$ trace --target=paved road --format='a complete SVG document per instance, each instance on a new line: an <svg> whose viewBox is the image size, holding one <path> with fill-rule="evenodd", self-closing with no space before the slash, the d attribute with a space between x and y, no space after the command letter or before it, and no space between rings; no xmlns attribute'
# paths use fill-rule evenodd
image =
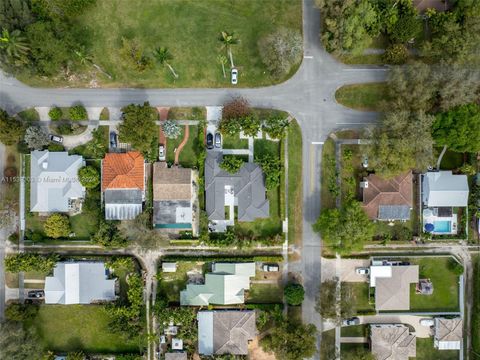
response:
<svg viewBox="0 0 480 360"><path fill-rule="evenodd" d="M353 111L337 104L334 98L335 90L344 84L353 83L384 81L388 69L375 67L352 67L337 63L322 47L319 40L320 13L313 7L313 0L303 0L304 60L298 72L289 80L279 85L252 89L105 89L51 89L31 88L10 77L7 77L0 72L0 106L12 113L33 106L67 106L80 102L87 106L106 106L116 108L132 103L141 103L148 100L152 106L191 106L220 105L232 96L239 95L246 97L253 106L286 110L300 122L303 135L303 178L304 204L302 265L303 277L306 288L306 297L303 308L304 321L314 323L321 331L321 320L314 308L315 299L320 282L320 264L321 242L317 234L313 233L311 226L318 216L320 209L320 178L321 144L331 131L342 128L362 127L376 120L377 114L373 113Z"/></svg>

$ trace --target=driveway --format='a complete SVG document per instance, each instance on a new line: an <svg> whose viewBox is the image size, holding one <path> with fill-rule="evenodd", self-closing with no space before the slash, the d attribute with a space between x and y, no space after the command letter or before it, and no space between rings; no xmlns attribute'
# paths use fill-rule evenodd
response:
<svg viewBox="0 0 480 360"><path fill-rule="evenodd" d="M428 327L420 325L419 320L426 318L431 318L427 316L401 315L384 314L384 315L358 316L361 324L377 324L381 323L388 324L395 324L399 323L411 325L415 330L416 336L420 338L427 338L431 336L431 329Z"/></svg>

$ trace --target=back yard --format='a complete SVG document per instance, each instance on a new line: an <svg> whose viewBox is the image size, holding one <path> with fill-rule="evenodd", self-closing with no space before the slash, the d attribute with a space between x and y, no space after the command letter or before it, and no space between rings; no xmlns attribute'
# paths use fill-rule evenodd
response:
<svg viewBox="0 0 480 360"><path fill-rule="evenodd" d="M129 340L121 334L111 332L109 328L109 318L105 310L104 306L96 305L40 305L37 315L32 320L28 321L27 326L35 330L39 336L44 347L54 351L63 352L82 350L86 352L100 353L139 352L139 343L134 340Z"/></svg>

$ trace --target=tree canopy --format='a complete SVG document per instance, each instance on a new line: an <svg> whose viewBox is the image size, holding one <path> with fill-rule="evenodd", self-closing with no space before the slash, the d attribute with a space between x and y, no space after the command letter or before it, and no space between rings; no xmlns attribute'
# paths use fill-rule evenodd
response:
<svg viewBox="0 0 480 360"><path fill-rule="evenodd" d="M305 291L302 285L294 283L290 283L285 286L284 291L284 295L288 304L296 306L301 304L303 302L304 298Z"/></svg>
<svg viewBox="0 0 480 360"><path fill-rule="evenodd" d="M122 142L132 143L132 147L142 152L147 158L149 157L156 156L156 153L151 155L153 143L157 141L157 127L155 122L158 118L158 114L147 101L142 105L131 104L122 109L123 113L123 121L119 126L119 136Z"/></svg>
<svg viewBox="0 0 480 360"><path fill-rule="evenodd" d="M70 224L68 216L58 213L50 215L47 219L44 224L44 230L46 235L52 238L68 237L70 233L71 229L70 228Z"/></svg>
<svg viewBox="0 0 480 360"><path fill-rule="evenodd" d="M50 255L46 256L37 254L27 253L17 253L19 254L9 255L5 258L5 264L6 270L10 272L15 273L22 271L36 271L44 273L48 273L52 271L57 262L59 258L57 255Z"/></svg>
<svg viewBox="0 0 480 360"><path fill-rule="evenodd" d="M6 145L12 145L18 142L24 135L25 129L21 121L9 116L7 112L1 109L0 110L0 141Z"/></svg>
<svg viewBox="0 0 480 360"><path fill-rule="evenodd" d="M256 161L261 166L263 173L264 171L266 182L265 180L266 189L271 190L277 188L280 184L280 177L282 173L282 165L280 160L275 157L271 155L266 155L261 158L257 158Z"/></svg>
<svg viewBox="0 0 480 360"><path fill-rule="evenodd" d="M364 242L371 240L374 234L374 224L370 221L362 207L360 202L356 201L351 201L339 209L327 209L323 211L314 226L314 230L321 233L322 237L326 244L336 251L341 254L346 254L363 249Z"/></svg>
<svg viewBox="0 0 480 360"><path fill-rule="evenodd" d="M111 221L101 221L99 225L98 230L92 238L94 242L101 245L105 247L123 247L127 245L129 241L125 237L121 235L116 223Z"/></svg>
<svg viewBox="0 0 480 360"><path fill-rule="evenodd" d="M476 104L466 104L454 108L449 111L437 115L433 124L432 131L433 136L437 144L442 145L446 145L449 149L460 152L470 152L474 153L480 151L480 106Z"/></svg>
<svg viewBox="0 0 480 360"><path fill-rule="evenodd" d="M222 161L219 166L220 166L220 168L226 171L231 174L234 174L239 171L242 166L245 163L242 159L237 156L231 155L226 155L228 156L224 156Z"/></svg>

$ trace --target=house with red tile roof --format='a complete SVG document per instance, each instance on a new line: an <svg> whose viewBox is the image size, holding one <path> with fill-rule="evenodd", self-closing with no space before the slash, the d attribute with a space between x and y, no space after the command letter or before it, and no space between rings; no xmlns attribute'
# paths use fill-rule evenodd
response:
<svg viewBox="0 0 480 360"><path fill-rule="evenodd" d="M361 184L363 195L363 208L371 220L395 221L397 220L406 221L410 219L410 214L413 204L413 176L411 170L392 179L384 179L374 174L370 174Z"/></svg>
<svg viewBox="0 0 480 360"><path fill-rule="evenodd" d="M132 220L142 212L142 206L145 199L146 180L145 163L143 155L139 152L135 151L124 153L107 153L105 157L102 161L102 178L101 184L102 194L105 205L105 219L110 220Z"/></svg>

